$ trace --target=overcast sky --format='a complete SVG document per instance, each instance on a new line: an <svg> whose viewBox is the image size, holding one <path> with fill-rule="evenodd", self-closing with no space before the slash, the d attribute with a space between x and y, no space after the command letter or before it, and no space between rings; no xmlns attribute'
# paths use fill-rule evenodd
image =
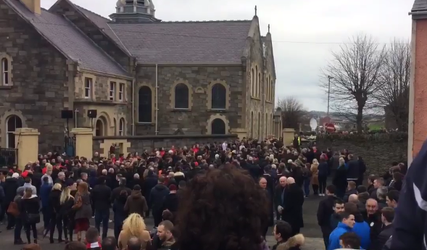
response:
<svg viewBox="0 0 427 250"><path fill-rule="evenodd" d="M262 34L267 33L267 25L270 24L273 41L277 76L276 85L276 99L288 96L294 96L301 100L306 108L310 110L326 110L326 94L318 87L321 80L321 73L330 58L330 52L339 49L340 43L345 43L352 36L364 33L372 36L380 43L387 43L394 38L410 40L411 20L408 15L414 0L262 0L228 0L223 1L205 0L153 0L156 7L156 17L165 21L214 20L237 20L252 19L254 12L254 6L257 5ZM72 2L107 17L115 11L116 0L71 0ZM57 0L41 0L43 7L48 8Z"/></svg>

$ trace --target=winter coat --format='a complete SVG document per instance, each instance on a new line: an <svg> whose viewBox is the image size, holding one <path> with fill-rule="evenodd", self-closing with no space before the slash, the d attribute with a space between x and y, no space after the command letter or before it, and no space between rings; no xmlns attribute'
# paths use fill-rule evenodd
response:
<svg viewBox="0 0 427 250"><path fill-rule="evenodd" d="M143 217L145 216L145 212L148 211L148 207L146 199L142 195L140 190L133 190L130 196L128 197L124 207L124 211L125 211L129 214L136 213Z"/></svg>
<svg viewBox="0 0 427 250"><path fill-rule="evenodd" d="M312 174L311 180L311 184L314 185L319 185L318 175L319 171L318 168L318 164L312 164L310 170Z"/></svg>

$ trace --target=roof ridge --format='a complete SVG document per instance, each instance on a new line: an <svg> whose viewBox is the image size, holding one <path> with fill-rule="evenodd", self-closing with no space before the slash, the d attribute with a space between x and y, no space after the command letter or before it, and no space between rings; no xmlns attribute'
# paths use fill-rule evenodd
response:
<svg viewBox="0 0 427 250"><path fill-rule="evenodd" d="M90 10L83 7L72 2L71 2L72 4L79 8L89 12L90 13L95 15L101 18L106 20L107 21L111 21L111 19L109 19L101 15Z"/></svg>
<svg viewBox="0 0 427 250"><path fill-rule="evenodd" d="M199 21L195 20L181 21L164 21L158 23L215 23L232 22L250 22L253 20L249 20L243 19L245 20L203 20Z"/></svg>

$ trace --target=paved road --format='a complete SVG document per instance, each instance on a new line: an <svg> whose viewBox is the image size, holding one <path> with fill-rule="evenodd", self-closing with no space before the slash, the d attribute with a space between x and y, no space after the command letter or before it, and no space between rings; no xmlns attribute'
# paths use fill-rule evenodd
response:
<svg viewBox="0 0 427 250"><path fill-rule="evenodd" d="M304 221L305 227L301 231L306 239L306 243L303 249L306 250L324 250L323 243L320 231L317 225L316 213L319 200L322 198L320 197L310 197L305 200L304 209ZM13 230L6 231L5 225L0 225L0 229L3 233L0 233L0 248L10 250L21 250L22 246L17 246L13 245ZM42 239L39 235L39 243L42 247L43 250L60 250L64 248L64 244L50 244L48 238ZM275 243L274 238L272 234L272 229L270 229L267 237L268 243L271 247ZM151 229L153 225L153 221L151 217L146 220L147 227ZM108 232L109 236L113 236L113 222L109 224L110 231ZM23 231L21 237L25 242L25 234ZM93 225L94 221L92 220L91 224Z"/></svg>

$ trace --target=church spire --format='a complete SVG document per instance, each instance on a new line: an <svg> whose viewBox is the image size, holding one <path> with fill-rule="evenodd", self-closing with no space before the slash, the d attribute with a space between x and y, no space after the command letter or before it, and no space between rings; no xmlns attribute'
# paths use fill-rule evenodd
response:
<svg viewBox="0 0 427 250"><path fill-rule="evenodd" d="M155 22L159 22L161 21L155 18L155 8L152 0L118 0L116 4L116 13L111 14L110 16L113 22L120 23L142 23Z"/></svg>

